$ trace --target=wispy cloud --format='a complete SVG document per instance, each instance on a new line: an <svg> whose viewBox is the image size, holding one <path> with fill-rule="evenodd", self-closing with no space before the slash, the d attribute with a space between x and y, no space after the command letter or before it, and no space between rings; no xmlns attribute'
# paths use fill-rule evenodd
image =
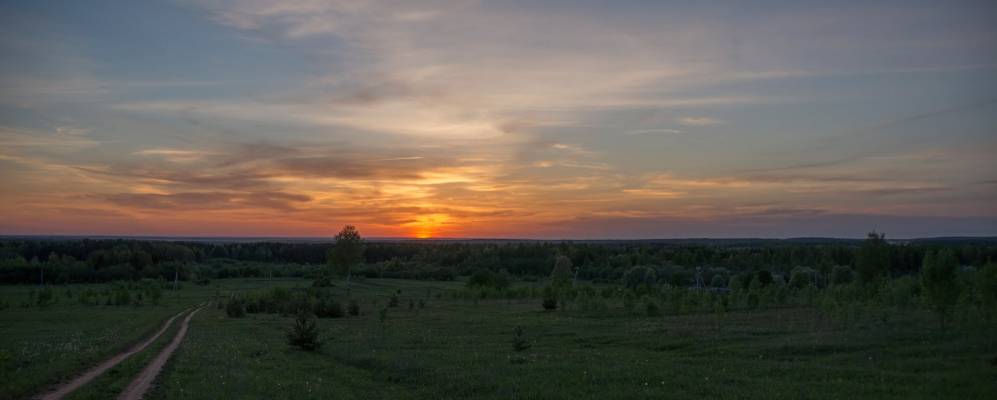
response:
<svg viewBox="0 0 997 400"><path fill-rule="evenodd" d="M720 125L725 123L725 121L719 119L708 117L681 117L676 121L681 125L693 127L702 127L709 126Z"/></svg>

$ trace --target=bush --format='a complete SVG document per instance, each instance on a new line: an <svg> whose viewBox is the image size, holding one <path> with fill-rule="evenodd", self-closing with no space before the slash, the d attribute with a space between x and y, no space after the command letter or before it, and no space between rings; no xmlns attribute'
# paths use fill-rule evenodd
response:
<svg viewBox="0 0 997 400"><path fill-rule="evenodd" d="M320 348L322 343L319 339L317 326L314 317L308 312L302 311L296 315L294 324L287 334L288 343L293 346L305 351L314 351Z"/></svg>
<svg viewBox="0 0 997 400"><path fill-rule="evenodd" d="M714 288L722 288L726 286L726 281L720 274L715 274L711 280L710 285L710 286Z"/></svg>
<svg viewBox="0 0 997 400"><path fill-rule="evenodd" d="M992 307L997 304L997 263L989 263L980 270L976 281L977 291L985 307Z"/></svg>
<svg viewBox="0 0 997 400"><path fill-rule="evenodd" d="M525 351L531 347L531 343L525 339L524 334L524 329L520 326L514 327L514 334L512 342L513 348L514 351L519 352Z"/></svg>
<svg viewBox="0 0 997 400"><path fill-rule="evenodd" d="M232 297L226 304L225 308L227 316L231 318L241 318L245 316L245 301L240 298Z"/></svg>
<svg viewBox="0 0 997 400"><path fill-rule="evenodd" d="M626 288L633 289L643 286L652 287L657 281L655 270L645 266L637 266L629 269L623 276L623 283Z"/></svg>
<svg viewBox="0 0 997 400"><path fill-rule="evenodd" d="M831 272L831 285L840 285L847 284L852 282L854 278L854 274L852 270L847 266L842 265L834 266Z"/></svg>
<svg viewBox="0 0 997 400"><path fill-rule="evenodd" d="M486 269L478 269L471 276L467 283L467 287L476 287L483 288L487 287L501 290L509 287L511 283L511 279L507 271L503 270L496 274Z"/></svg>
<svg viewBox="0 0 997 400"><path fill-rule="evenodd" d="M659 306L653 300L647 299L645 306L645 314L649 317L656 317L661 315L661 311Z"/></svg>
<svg viewBox="0 0 997 400"><path fill-rule="evenodd" d="M312 286L317 288L326 287L334 287L333 279L328 273L323 273L314 280Z"/></svg>
<svg viewBox="0 0 997 400"><path fill-rule="evenodd" d="M556 292L553 287L549 286L544 288L543 294L542 305L545 311L552 311L557 309L558 305L558 298Z"/></svg>
<svg viewBox="0 0 997 400"><path fill-rule="evenodd" d="M348 305L348 314L351 316L359 316L361 313L359 305L357 301L355 300L350 300L349 304Z"/></svg>
<svg viewBox="0 0 997 400"><path fill-rule="evenodd" d="M940 327L944 332L946 319L955 305L959 297L961 289L957 280L958 259L950 249L945 249L936 254L928 253L922 263L922 285L928 301L939 317Z"/></svg>
<svg viewBox="0 0 997 400"><path fill-rule="evenodd" d="M313 310L314 314L319 318L343 318L346 314L341 304L333 300L327 299L323 299L314 303Z"/></svg>
<svg viewBox="0 0 997 400"><path fill-rule="evenodd" d="M127 288L120 287L115 290L113 304L117 306L127 305L131 303L131 297L130 293Z"/></svg>
<svg viewBox="0 0 997 400"><path fill-rule="evenodd" d="M37 294L36 304L40 307L46 307L52 303L54 298L54 294L51 288L46 286Z"/></svg>
<svg viewBox="0 0 997 400"><path fill-rule="evenodd" d="M398 307L399 303L399 298L397 294L392 294L390 298L389 297L388 307Z"/></svg>

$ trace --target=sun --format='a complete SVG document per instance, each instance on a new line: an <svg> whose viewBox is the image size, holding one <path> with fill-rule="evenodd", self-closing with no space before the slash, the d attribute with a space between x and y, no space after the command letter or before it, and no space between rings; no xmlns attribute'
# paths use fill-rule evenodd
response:
<svg viewBox="0 0 997 400"><path fill-rule="evenodd" d="M413 222L406 224L411 230L411 235L416 238L423 239L433 238L439 235L442 227L452 223L452 218L446 214L428 214L417 216Z"/></svg>

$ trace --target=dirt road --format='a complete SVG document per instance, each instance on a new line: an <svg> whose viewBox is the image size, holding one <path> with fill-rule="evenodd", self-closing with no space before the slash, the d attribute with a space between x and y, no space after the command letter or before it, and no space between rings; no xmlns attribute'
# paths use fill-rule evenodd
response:
<svg viewBox="0 0 997 400"><path fill-rule="evenodd" d="M57 387L51 391L36 397L42 400L55 400L60 399L99 376L107 370L113 367L126 359L132 355L143 350L161 336L171 325L174 320L190 309L188 309L176 314L165 322L160 330L146 340L121 353L118 354L103 362L74 379L69 382Z"/></svg>
<svg viewBox="0 0 997 400"><path fill-rule="evenodd" d="M157 355L128 386L118 397L119 400L139 400L144 396L161 370L185 337L191 318L203 307L199 307L186 316L172 342Z"/></svg>

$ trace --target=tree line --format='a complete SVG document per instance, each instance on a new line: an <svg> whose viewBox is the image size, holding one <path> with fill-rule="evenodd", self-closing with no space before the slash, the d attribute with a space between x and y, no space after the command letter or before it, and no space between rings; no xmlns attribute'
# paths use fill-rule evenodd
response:
<svg viewBox="0 0 997 400"><path fill-rule="evenodd" d="M679 286L695 285L698 272L708 281L715 276L728 277L739 273L765 271L789 278L793 270L804 266L828 278L835 266L846 266L865 278L876 276L892 277L908 275L919 271L926 255L947 248L959 266L981 266L997 259L997 244L991 240L948 240L893 243L876 233L861 241L831 240L683 241L531 242L445 241L365 241L352 274L357 276L447 280L481 271L506 274L522 279L546 277L560 256L569 261L576 279L600 282L619 282L632 267L643 266L653 269L659 281ZM277 242L183 242L129 239L0 239L0 283L91 282L146 278L172 279L179 270L182 279L223 278L241 276L301 276L315 273L331 262L330 253L335 243Z"/></svg>

